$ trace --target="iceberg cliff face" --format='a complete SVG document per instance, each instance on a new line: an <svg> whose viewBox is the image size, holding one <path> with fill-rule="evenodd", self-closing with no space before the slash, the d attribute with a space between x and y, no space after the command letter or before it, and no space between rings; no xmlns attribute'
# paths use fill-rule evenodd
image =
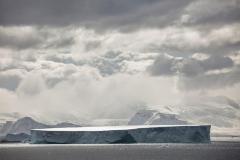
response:
<svg viewBox="0 0 240 160"><path fill-rule="evenodd" d="M20 142L26 142L30 140L30 135L23 133L19 133L21 134L8 134L0 141L3 142L7 143Z"/></svg>
<svg viewBox="0 0 240 160"><path fill-rule="evenodd" d="M171 125L169 126L153 125L150 126L132 126L98 127L91 127L69 128L63 128L41 129L35 129L31 131L31 143L37 144L40 143L45 143L68 144L102 144L125 143L210 143L210 125Z"/></svg>

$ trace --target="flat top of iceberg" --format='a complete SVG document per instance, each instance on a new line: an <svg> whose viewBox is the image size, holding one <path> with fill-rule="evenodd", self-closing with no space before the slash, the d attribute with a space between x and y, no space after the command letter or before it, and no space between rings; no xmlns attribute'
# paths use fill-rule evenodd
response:
<svg viewBox="0 0 240 160"><path fill-rule="evenodd" d="M184 127L182 126L190 127L211 126L209 125L137 125L135 126L108 126L92 127L75 127L59 128L52 128L36 129L31 129L34 131L66 131L103 131L120 130L128 130L144 128L152 128L169 127Z"/></svg>

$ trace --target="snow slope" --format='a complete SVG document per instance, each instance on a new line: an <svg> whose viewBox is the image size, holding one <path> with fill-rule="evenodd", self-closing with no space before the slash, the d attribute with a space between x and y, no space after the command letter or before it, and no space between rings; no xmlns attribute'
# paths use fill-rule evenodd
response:
<svg viewBox="0 0 240 160"><path fill-rule="evenodd" d="M179 107L181 111L180 114L179 112L181 118L185 119L195 124L210 124L215 127L222 128L240 128L240 109L239 104L235 101L227 97L220 96L218 97L211 97L204 96L200 97L195 97L189 98L182 103Z"/></svg>
<svg viewBox="0 0 240 160"><path fill-rule="evenodd" d="M173 114L165 113L160 113L159 111L155 110L140 110L131 118L128 124L131 125L182 125L187 124L187 122L179 119L178 120L177 115Z"/></svg>

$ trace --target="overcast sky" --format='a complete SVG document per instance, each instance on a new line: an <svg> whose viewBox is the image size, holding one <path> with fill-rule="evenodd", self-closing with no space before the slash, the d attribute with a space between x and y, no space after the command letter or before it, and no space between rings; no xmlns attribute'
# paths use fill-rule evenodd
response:
<svg viewBox="0 0 240 160"><path fill-rule="evenodd" d="M103 0L0 0L0 112L18 112L34 116L47 121L50 119L54 121L65 120L76 121L80 119L117 118L128 118L137 110L149 105L173 105L180 104L188 95L205 96L226 96L240 103L240 0L234 0Z"/></svg>

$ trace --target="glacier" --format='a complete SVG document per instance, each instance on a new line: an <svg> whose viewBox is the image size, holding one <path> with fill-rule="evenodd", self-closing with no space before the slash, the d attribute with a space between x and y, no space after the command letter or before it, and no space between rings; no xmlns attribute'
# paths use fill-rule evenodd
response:
<svg viewBox="0 0 240 160"><path fill-rule="evenodd" d="M116 126L94 127L86 127L64 128L57 128L35 129L31 129L31 143L34 144L99 144L132 143L210 143L210 125L140 125L136 126Z"/></svg>
<svg viewBox="0 0 240 160"><path fill-rule="evenodd" d="M150 109L143 109L145 110L140 110L137 112L136 112L134 116L129 120L128 125L184 125L188 124L188 122L183 120L179 119L176 114L170 113L163 113L156 110Z"/></svg>

